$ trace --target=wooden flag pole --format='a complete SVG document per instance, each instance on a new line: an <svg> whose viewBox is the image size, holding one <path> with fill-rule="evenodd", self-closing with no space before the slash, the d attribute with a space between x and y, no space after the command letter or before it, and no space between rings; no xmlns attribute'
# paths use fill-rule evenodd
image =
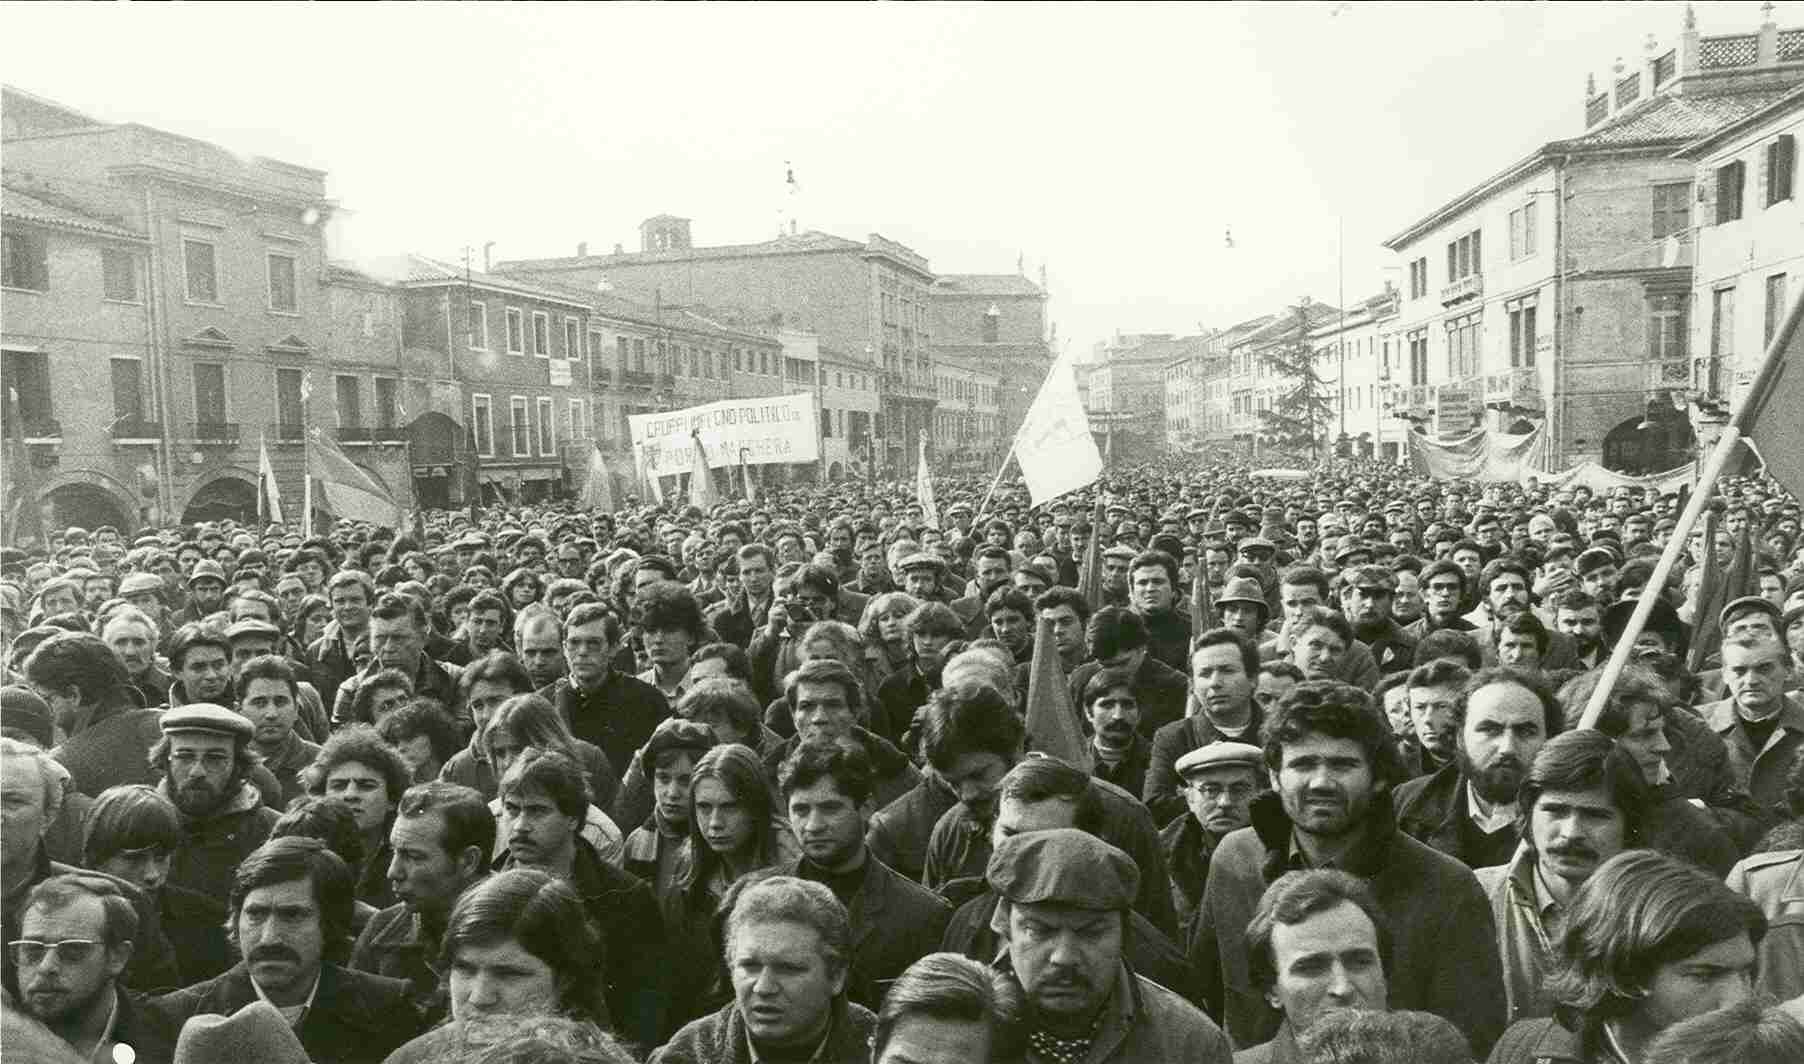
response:
<svg viewBox="0 0 1804 1064"><path fill-rule="evenodd" d="M1593 728L1655 604L1654 594L1663 589L1689 537L1743 435L1751 431L1753 419L1765 410L1770 393L1778 383L1783 368L1783 356L1798 329L1804 328L1804 295L1800 295L1792 304L1782 324L1769 343L1760 370L1729 421L1705 465L1653 573L1582 714L1578 727ZM1769 415L1786 416L1789 412L1773 411ZM1713 542L1706 549L1714 551Z"/></svg>
<svg viewBox="0 0 1804 1064"><path fill-rule="evenodd" d="M1622 634L1618 639L1578 723L1580 729L1594 728L1615 684L1633 652L1636 639L1644 627L1710 497L1713 488L1733 454L1741 437L1739 427L1733 422L1727 426L1708 460L1685 509L1679 517L1666 546ZM1713 543L1705 549L1715 550Z"/></svg>
<svg viewBox="0 0 1804 1064"><path fill-rule="evenodd" d="M1011 440L1011 445L990 486L978 511L978 517L987 516L989 504L998 488L1009 463L1014 457L1014 442Z"/></svg>

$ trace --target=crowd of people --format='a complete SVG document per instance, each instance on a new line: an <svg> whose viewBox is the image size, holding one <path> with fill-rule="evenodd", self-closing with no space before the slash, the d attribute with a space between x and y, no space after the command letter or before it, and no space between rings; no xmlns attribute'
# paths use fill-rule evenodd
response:
<svg viewBox="0 0 1804 1064"><path fill-rule="evenodd" d="M1649 490L1432 481L1389 466L1342 461L1301 479L1272 479L1228 460L1126 469L1040 506L1019 485L940 479L936 515L897 481L794 486L703 510L676 500L593 513L563 502L420 514L409 529L339 521L323 534L230 521L135 531L71 528L0 548L0 884L5 931L2 1053L32 1062L448 1064L823 1062L1097 1064L1107 1061L1749 1064L1804 1060L1804 562L1798 501L1768 479L1726 479L1670 572L1657 565L1685 500ZM1604 666L1625 637L1633 651L1618 675Z"/></svg>

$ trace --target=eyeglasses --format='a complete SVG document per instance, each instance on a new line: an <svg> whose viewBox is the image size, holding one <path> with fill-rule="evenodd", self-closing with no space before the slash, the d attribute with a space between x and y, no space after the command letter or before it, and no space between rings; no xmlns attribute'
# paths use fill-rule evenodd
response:
<svg viewBox="0 0 1804 1064"><path fill-rule="evenodd" d="M1236 803L1244 801L1253 794L1255 787L1252 783L1241 782L1228 785L1213 783L1202 783L1193 785L1198 794L1206 800L1213 802L1218 801L1225 795Z"/></svg>
<svg viewBox="0 0 1804 1064"><path fill-rule="evenodd" d="M186 768L192 768L197 762L209 771L218 771L229 767L233 761L233 756L222 752L211 752L200 754L190 751L179 751L170 755L170 763Z"/></svg>
<svg viewBox="0 0 1804 1064"><path fill-rule="evenodd" d="M104 944L96 940L68 939L55 942L46 942L35 940L18 940L7 944L15 962L19 967L34 968L40 965L48 955L54 954L59 964L75 966L85 963Z"/></svg>

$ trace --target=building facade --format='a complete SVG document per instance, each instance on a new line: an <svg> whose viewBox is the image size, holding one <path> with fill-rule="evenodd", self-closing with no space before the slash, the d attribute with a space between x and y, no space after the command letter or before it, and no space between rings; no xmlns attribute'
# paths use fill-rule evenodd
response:
<svg viewBox="0 0 1804 1064"><path fill-rule="evenodd" d="M1691 321L1692 396L1721 417L1742 401L1787 310L1804 289L1804 210L1800 209L1797 170L1798 141L1804 138L1804 92L1803 88L1739 122L1686 146L1678 155L1694 163L1696 188L1710 190L1715 202L1705 205L1695 225L1696 242Z"/></svg>
<svg viewBox="0 0 1804 1064"><path fill-rule="evenodd" d="M642 303L708 306L742 329L752 324L812 332L828 349L859 360L876 376L881 413L873 432L879 461L887 471L912 471L918 433L932 429L931 413L937 401L930 351L930 292L934 277L924 256L877 233L860 242L814 231L792 232L758 244L695 247L687 219L659 215L641 225L641 251L501 263L497 270L591 291L602 282Z"/></svg>
<svg viewBox="0 0 1804 1064"><path fill-rule="evenodd" d="M16 322L47 339L40 353L49 368L49 402L37 414L80 434L39 471L38 489L55 513L110 515L130 524L255 517L258 440L278 432L281 370L302 372L328 361L325 234L334 205L325 198L323 172L276 160L241 156L220 146L137 124L110 124L13 89L5 90L4 152L6 182L27 196L106 223L115 252L103 255L97 231L81 254L63 241L74 229L63 226L41 288L8 287L5 294L9 337ZM91 336L120 339L136 331L135 348L86 341ZM28 236L16 242L22 265L35 254ZM46 228L20 217L13 225L18 233ZM304 422L325 412L308 406Z"/></svg>
<svg viewBox="0 0 1804 1064"><path fill-rule="evenodd" d="M1602 90L1587 84L1583 133L1544 145L1386 240L1398 257L1404 292L1396 321L1404 371L1396 376L1399 411L1443 436L1478 425L1500 431L1525 423L1546 425L1552 469L1588 459L1630 474L1655 473L1692 460L1695 440L1682 401L1693 380L1694 265L1701 210L1716 217L1755 198L1751 174L1740 185L1697 183L1695 162L1675 153L1772 107L1804 81L1804 31L1764 24L1751 34L1702 37L1690 12L1674 48L1650 47L1632 70L1619 64Z"/></svg>
<svg viewBox="0 0 1804 1064"><path fill-rule="evenodd" d="M936 366L956 366L997 378L1001 383L994 400L999 420L995 434L1009 447L1056 354L1047 319L1047 295L1043 276L1039 285L1020 275L940 274L932 286L931 352ZM953 418L945 423L955 426L966 423Z"/></svg>
<svg viewBox="0 0 1804 1064"><path fill-rule="evenodd" d="M1001 374L982 365L971 365L962 360L946 359L935 364L939 400L935 411L934 454L937 468L960 473L980 473L996 469L1005 458L1014 434L1003 435L1003 419L1000 408L1004 379Z"/></svg>
<svg viewBox="0 0 1804 1064"><path fill-rule="evenodd" d="M1398 305L1397 292L1390 288L1318 323L1311 332L1316 372L1325 385L1325 394L1335 415L1328 435L1341 455L1398 462L1407 458L1406 435L1412 424L1396 414L1392 393L1395 354L1390 339Z"/></svg>

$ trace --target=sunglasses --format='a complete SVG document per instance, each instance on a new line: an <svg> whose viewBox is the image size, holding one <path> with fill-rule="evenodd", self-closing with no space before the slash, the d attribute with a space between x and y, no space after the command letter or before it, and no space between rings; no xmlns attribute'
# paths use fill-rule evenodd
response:
<svg viewBox="0 0 1804 1064"><path fill-rule="evenodd" d="M54 954L60 965L81 965L91 958L96 951L104 947L104 943L94 940L66 939L55 942L46 942L35 940L18 940L7 944L15 962L19 967L34 968L40 965L48 955Z"/></svg>

